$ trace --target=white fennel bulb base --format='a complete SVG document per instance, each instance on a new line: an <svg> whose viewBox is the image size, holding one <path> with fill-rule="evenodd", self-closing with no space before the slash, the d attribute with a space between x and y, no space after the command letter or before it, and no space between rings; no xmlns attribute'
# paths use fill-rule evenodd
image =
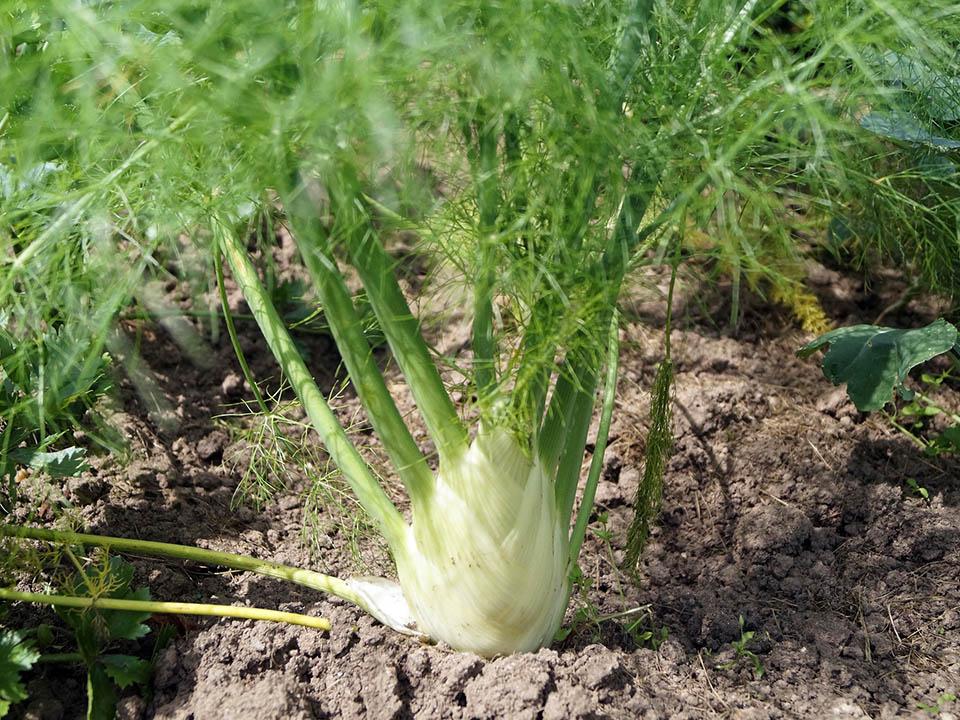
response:
<svg viewBox="0 0 960 720"><path fill-rule="evenodd" d="M481 432L457 465L441 469L425 513L421 512L407 529L406 546L395 554L400 584L420 631L455 648L489 656L535 650L550 643L560 626L568 600L568 533L560 525L552 480L545 474L539 462L529 458L511 434L501 428Z"/></svg>

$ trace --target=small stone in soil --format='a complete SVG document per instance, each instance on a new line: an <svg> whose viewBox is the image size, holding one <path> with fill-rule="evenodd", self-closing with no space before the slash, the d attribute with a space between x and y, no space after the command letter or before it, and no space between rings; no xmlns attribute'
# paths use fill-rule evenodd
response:
<svg viewBox="0 0 960 720"><path fill-rule="evenodd" d="M146 704L142 698L138 696L128 696L123 698L117 703L116 714L116 720L141 720L144 716L146 709Z"/></svg>
<svg viewBox="0 0 960 720"><path fill-rule="evenodd" d="M81 505L86 505L94 503L104 495L108 489L107 483L101 479L89 477L78 477L66 478L64 482L64 493L73 498L75 502Z"/></svg>
<svg viewBox="0 0 960 720"><path fill-rule="evenodd" d="M219 430L215 430L200 440L197 446L197 453L202 460L215 463L219 462L222 457L224 448L228 439L225 433Z"/></svg>
<svg viewBox="0 0 960 720"><path fill-rule="evenodd" d="M225 398L232 398L239 395L243 386L243 380L240 375L234 373L230 373L225 376L221 384L221 392Z"/></svg>

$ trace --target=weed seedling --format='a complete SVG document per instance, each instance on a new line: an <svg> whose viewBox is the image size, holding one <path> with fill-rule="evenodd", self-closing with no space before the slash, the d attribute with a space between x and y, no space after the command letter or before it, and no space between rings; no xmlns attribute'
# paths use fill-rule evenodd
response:
<svg viewBox="0 0 960 720"><path fill-rule="evenodd" d="M919 485L918 481L914 478L907 478L904 482L915 495L923 499L923 501L929 504L930 500L929 491L924 487Z"/></svg>
<svg viewBox="0 0 960 720"><path fill-rule="evenodd" d="M656 627L653 621L653 615L647 606L641 616L627 625L627 631L631 636L636 646L657 650L669 638L669 629L665 626Z"/></svg>
<svg viewBox="0 0 960 720"><path fill-rule="evenodd" d="M53 636L49 626L43 625L28 631L5 630L0 633L0 717L4 716L13 704L27 699L27 692L19 675L36 664L62 663L85 665L87 673L87 709L85 717L89 720L110 720L116 715L117 692L135 684L146 685L152 673L152 663L128 652L110 652L123 648L124 642L137 640L150 633L150 628L145 623L152 615L147 611L134 612L102 609L92 604L84 608L65 608L57 610L70 630L72 638L66 651L40 654L39 649L52 645ZM131 589L133 566L117 557L104 555L98 563L83 565L69 549L65 547L65 553L78 568L63 584L63 590L73 596L89 598L93 604L100 598L149 601L150 596L148 588Z"/></svg>
<svg viewBox="0 0 960 720"><path fill-rule="evenodd" d="M737 661L721 664L719 669L728 670L736 666L738 660L745 659L749 660L753 668L754 679L761 680L766 673L759 658L756 653L749 649L749 645L755 636L755 631L745 629L745 621L743 615L740 615L738 619L740 631L740 638L731 642L731 645L736 655Z"/></svg>
<svg viewBox="0 0 960 720"><path fill-rule="evenodd" d="M918 703L917 708L926 712L933 717L939 716L943 711L946 704L955 702L958 698L954 693L946 692L940 695L936 702L929 703Z"/></svg>

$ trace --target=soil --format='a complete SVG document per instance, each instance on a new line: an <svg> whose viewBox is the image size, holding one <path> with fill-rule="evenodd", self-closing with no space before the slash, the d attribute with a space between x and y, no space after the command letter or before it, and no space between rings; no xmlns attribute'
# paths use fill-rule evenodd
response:
<svg viewBox="0 0 960 720"><path fill-rule="evenodd" d="M248 621L188 620L156 658L152 691L141 697L129 689L120 703L120 717L172 720L354 718L391 720L402 718L831 718L958 717L960 688L960 466L955 460L928 458L880 416L859 415L842 390L825 382L814 360L800 361L793 352L810 337L794 328L787 312L753 300L736 334L714 326L709 317L727 317L726 296L687 285L673 339L676 366L674 452L668 467L662 516L649 541L637 580L616 569L642 468L650 386L662 348L660 305L638 294L628 305L619 396L598 504L580 565L590 584L570 605L566 639L536 653L487 660L394 634L345 602L245 573L133 557L138 579L159 599L231 602L323 615L332 620L331 632ZM140 327L143 361L171 406L162 424L127 382L121 407L112 419L131 443L128 463L100 457L91 472L64 485L63 495L88 531L196 545L248 554L343 575L355 572L390 573L385 552L370 536L337 527L350 508L329 509L316 544L303 541L303 477L288 477L288 488L262 510L231 509L244 448L218 416L247 396L226 339L194 356L214 359L199 366L160 328ZM56 719L83 717L83 675L49 665L29 677L33 700L13 716ZM809 275L829 314L839 324L873 320L884 304L883 295L823 266L813 266ZM338 358L328 338L302 335L313 368L328 388L333 387ZM260 379L278 374L252 328L243 326L243 344ZM910 303L884 322L912 327L933 318L931 308ZM338 412L351 419L357 406L347 393ZM454 331L446 350L464 344L463 332ZM945 391L947 400L958 408L956 391Z"/></svg>

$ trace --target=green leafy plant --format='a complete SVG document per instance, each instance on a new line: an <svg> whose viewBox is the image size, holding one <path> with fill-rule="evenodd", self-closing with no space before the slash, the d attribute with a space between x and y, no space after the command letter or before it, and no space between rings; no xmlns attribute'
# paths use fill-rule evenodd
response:
<svg viewBox="0 0 960 720"><path fill-rule="evenodd" d="M638 617L629 620L626 625L626 630L638 647L647 647L656 651L669 637L669 629L666 625L657 626L649 608L637 613Z"/></svg>
<svg viewBox="0 0 960 720"><path fill-rule="evenodd" d="M798 350L799 357L807 357L827 346L822 365L824 376L836 385L845 383L848 395L861 412L880 410L893 399L894 390L902 398L912 400L916 394L904 384L912 368L941 354L950 353L960 359L957 328L944 320L938 319L923 329L901 330L870 325L860 325L839 329L826 333Z"/></svg>
<svg viewBox="0 0 960 720"><path fill-rule="evenodd" d="M87 720L109 720L115 716L118 689L122 690L134 684L147 684L152 671L150 662L131 654L108 652L121 642L139 640L151 631L146 623L152 613L148 611L137 612L103 609L93 606L83 609L60 609L59 613L73 633L78 658L87 668ZM104 555L100 563L81 567L64 583L63 592L77 597L104 598L141 601L150 601L150 593L146 587L132 588L133 568L130 564L115 556ZM58 659L70 659L69 654Z"/></svg>
<svg viewBox="0 0 960 720"><path fill-rule="evenodd" d="M1 76L0 106L9 108L10 186L20 189L36 167L62 166L45 187L4 204L12 227L7 289L48 267L55 250L77 235L116 245L189 233L219 275L221 257L328 454L391 550L398 579L338 578L243 557L151 542L15 527L2 529L10 535L209 561L288 579L344 597L392 627L489 656L537 648L553 640L571 598L614 409L619 349L618 301L627 274L641 265L663 265L683 252L706 255L732 279L731 321L739 319L739 287L760 278L787 279L801 256L783 206L799 199L829 213L847 196L851 158L885 146L886 140L863 130L857 117L887 95L869 48L913 46L934 69L952 58L960 27L922 2L818 4L816 21L784 34L769 23L785 3L634 0L576 3L393 2L347 3L146 2L59 5L41 12L22 2L3 17L19 49ZM279 299L250 240L249 218L276 202L281 206L289 233L361 404L411 505L408 517L387 493L321 392L275 301ZM403 262L389 252L397 237L415 235L431 276L453 276L469 326L469 355L437 359L412 301L425 294L403 281ZM628 541L634 563L657 509L668 453L672 368L668 350L658 375L639 519ZM402 416L364 330L363 303L370 307L425 428L425 436ZM688 223L719 242L701 253L680 239ZM915 204L890 195L885 201L907 226ZM596 410L599 428L589 454L587 439ZM106 217L106 233L89 229ZM578 504L582 468L591 455Z"/></svg>
<svg viewBox="0 0 960 720"><path fill-rule="evenodd" d="M67 626L71 639L62 652L52 652L53 634L49 626L42 625L28 632L4 631L4 642L20 640L12 659L0 660L0 675L9 668L24 671L36 663L75 663L85 666L87 674L86 690L87 700L85 717L89 720L112 720L116 715L117 692L134 684L147 685L152 672L152 663L133 654L113 652L118 648L144 637L151 631L145 623L152 616L150 610L135 612L102 608L97 605L98 600L109 598L124 601L150 601L148 588L132 589L133 567L118 557L103 553L100 562L82 564L68 547L63 551L77 566L77 570L63 581L61 590L76 600L85 600L85 607L63 608L58 611ZM9 693L11 702L19 702L28 698L22 686L17 684L15 693ZM23 639L29 634L36 637L36 641ZM43 654L38 651L42 644Z"/></svg>
<svg viewBox="0 0 960 720"><path fill-rule="evenodd" d="M909 388L905 384L911 370L934 357L945 354L953 358L954 363L960 363L960 341L956 327L944 320L938 319L926 327L912 330L900 330L870 325L861 325L838 329L825 334L798 350L799 357L807 357L826 346L822 367L825 377L836 385L845 383L849 397L861 412L881 410L897 396L908 402L888 416L891 423L928 454L935 455L960 452L960 414L943 408L926 393ZM929 439L923 436L926 421L943 415L951 424ZM936 389L952 374L948 371L936 376L926 373L921 374L920 381L923 386ZM918 485L916 479L907 479L907 483L916 494L928 501L928 491Z"/></svg>
<svg viewBox="0 0 960 720"><path fill-rule="evenodd" d="M86 469L85 449L73 446L52 450L68 430L79 426L79 417L109 389L109 377L106 371L108 359L105 355L85 361L76 354L77 340L68 329L50 330L33 342L20 341L4 329L0 321L0 417L2 421L2 450L0 454L0 476L11 476L18 466L25 466L60 477L76 475Z"/></svg>
<svg viewBox="0 0 960 720"><path fill-rule="evenodd" d="M953 376L949 370L935 376L927 373L921 374L919 379L922 390L915 390L911 401L889 414L890 422L904 433L927 454L933 457L960 452L960 414L942 406L932 395L945 381ZM930 425L937 417L951 423L942 429L931 431Z"/></svg>
<svg viewBox="0 0 960 720"><path fill-rule="evenodd" d="M752 630L746 630L744 617L741 614L738 619L740 631L740 637L730 643L738 660L745 659L749 661L752 666L754 678L758 680L762 679L765 674L765 670L758 655L749 648L749 644L753 641L756 633ZM729 670L736 666L736 661L720 665L721 669Z"/></svg>
<svg viewBox="0 0 960 720"><path fill-rule="evenodd" d="M40 655L36 650L33 642L18 631L7 629L0 629L0 718L5 717L8 713L12 705L27 699L27 691L20 677L22 673L28 671L36 662Z"/></svg>
<svg viewBox="0 0 960 720"><path fill-rule="evenodd" d="M918 481L914 478L907 478L905 482L912 492L926 502L929 502L930 497L929 492L925 487L919 485Z"/></svg>
<svg viewBox="0 0 960 720"><path fill-rule="evenodd" d="M884 107L873 108L860 119L861 127L884 138L894 141L915 152L918 159L924 157L924 151L932 151L941 163L941 172L957 169L949 158L949 151L960 150L960 141L951 136L950 127L960 119L960 76L932 67L915 55L889 50L870 54L866 57L879 71L879 78L891 89Z"/></svg>
<svg viewBox="0 0 960 720"><path fill-rule="evenodd" d="M329 622L323 618L257 608L223 606L208 604L152 601L147 587L132 588L134 567L119 557L103 551L97 559L83 563L68 545L63 545L62 552L76 568L62 583L62 594L54 595L0 588L0 600L35 602L53 606L69 629L73 645L64 652L36 652L37 646L42 644L45 651L51 647L53 635L49 626L43 624L32 631L3 630L0 634L0 712L4 709L3 702L10 704L26 699L26 693L17 676L37 663L76 663L86 667L87 720L112 720L115 715L117 692L135 684L147 685L152 674L152 661L128 652L117 652L148 635L152 629L145 623L156 614L187 614L255 619L296 624L321 630L329 629ZM160 631L154 650L170 636ZM59 556L41 553L41 560L55 561ZM32 634L37 640L27 639Z"/></svg>
<svg viewBox="0 0 960 720"><path fill-rule="evenodd" d="M925 703L918 703L917 708L927 713L932 717L937 717L943 712L946 706L957 701L957 696L951 692L944 692L939 696L935 702Z"/></svg>
<svg viewBox="0 0 960 720"><path fill-rule="evenodd" d="M960 294L960 261L952 231L955 224L955 209L960 201L960 135L957 120L960 115L960 77L957 73L956 56L944 55L938 60L926 53L921 37L914 46L872 43L863 55L863 61L873 67L879 93L863 107L859 121L861 128L882 142L877 151L853 160L845 176L854 193L847 193L845 205L837 210L833 237L844 246L839 254L853 252L859 265L874 266L884 259L891 259L899 266L907 268L918 286L956 299ZM912 212L885 201L892 197L909 198L915 203ZM861 191L865 182L873 183L873 193ZM888 232L892 224L902 228L897 232Z"/></svg>
<svg viewBox="0 0 960 720"><path fill-rule="evenodd" d="M732 642L731 644L738 658L745 658L749 660L753 667L754 677L759 680L764 676L765 671L761 662L756 653L749 649L749 643L754 639L755 631L749 630L745 630L745 622L742 614L738 619L741 635L739 639Z"/></svg>

